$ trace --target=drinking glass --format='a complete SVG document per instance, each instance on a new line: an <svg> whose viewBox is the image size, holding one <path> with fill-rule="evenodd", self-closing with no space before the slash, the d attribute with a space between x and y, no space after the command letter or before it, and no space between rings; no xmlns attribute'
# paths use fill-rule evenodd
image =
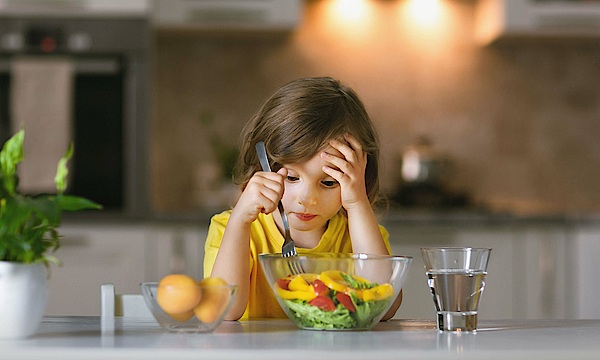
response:
<svg viewBox="0 0 600 360"><path fill-rule="evenodd" d="M424 262L429 285L437 314L437 328L441 331L475 331L477 327L478 306L485 286L485 279L487 272L487 266L491 248L451 247L439 247L435 248L420 248Z"/></svg>

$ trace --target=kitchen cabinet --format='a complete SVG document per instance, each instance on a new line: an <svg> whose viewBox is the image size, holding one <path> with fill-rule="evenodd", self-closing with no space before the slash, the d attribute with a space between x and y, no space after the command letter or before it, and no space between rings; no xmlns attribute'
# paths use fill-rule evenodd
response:
<svg viewBox="0 0 600 360"><path fill-rule="evenodd" d="M77 225L73 226L63 225L58 231L63 237L61 247L55 255L64 263L62 267L51 266L51 278L49 282L49 295L46 315L69 315L100 314L100 284L105 283L113 283L118 291L133 291L134 284L139 283L144 277L146 263L145 257L144 233L142 227L125 225Z"/></svg>
<svg viewBox="0 0 600 360"><path fill-rule="evenodd" d="M474 226L468 227L452 225L395 225L391 223L384 223L390 234L390 242L393 254L413 256L413 260L409 274L403 288L403 302L395 317L401 319L435 319L435 313L433 301L428 286L423 262L420 251L420 247L455 246L488 247L493 248L488 266L488 274L486 278L486 285L480 306L480 317L484 319L513 318L512 279L514 275L513 262L512 229L503 225L493 226Z"/></svg>
<svg viewBox="0 0 600 360"><path fill-rule="evenodd" d="M573 254L572 258L572 262L574 269L569 275L568 282L571 286L570 291L565 294L565 302L568 304L574 304L575 312L573 317L584 319L600 319L600 306L598 300L600 297L600 268L598 265L600 257L600 224L587 224L573 230L574 243L569 248Z"/></svg>
<svg viewBox="0 0 600 360"><path fill-rule="evenodd" d="M542 38L557 39L563 38L578 39L597 39L600 34L600 4L596 1L550 1L528 0L479 0L476 8L475 35L476 40L484 45L502 38L521 38L538 39Z"/></svg>
<svg viewBox="0 0 600 360"><path fill-rule="evenodd" d="M533 226L516 226L514 230L513 245L513 263L515 274L512 289L514 305L513 310L513 318L524 319L561 319L573 317L575 309L566 300L566 293L572 293L568 279L574 269L571 259L572 254L568 251L572 243L568 224L548 225L537 225Z"/></svg>
<svg viewBox="0 0 600 360"><path fill-rule="evenodd" d="M174 273L182 273L193 277L198 280L203 279L203 269L204 247L205 241L207 234L207 227L175 224L170 225L154 224L146 227L146 264L145 281L158 281L167 275Z"/></svg>
<svg viewBox="0 0 600 360"><path fill-rule="evenodd" d="M413 256L413 262L403 289L403 303L394 318L401 319L435 319L435 313L420 252L421 247L444 246L492 247L486 284L480 307L480 319L539 319L600 318L600 309L596 301L600 296L600 269L596 264L600 254L600 222L593 220L589 221L505 218L488 220L481 218L475 220L461 219L439 221L434 218L423 220L399 220L392 215L381 221L390 234L390 242L393 254ZM62 246L55 255L65 263L63 267L51 266L52 273L47 315L100 315L100 284L113 283L118 293L140 293L139 284L144 281L157 281L171 273L184 273L200 280L203 276L204 243L209 221L200 220L196 222L175 221L128 223L65 223L59 231L63 238Z"/></svg>
<svg viewBox="0 0 600 360"><path fill-rule="evenodd" d="M598 245L600 227L582 227L568 221L516 221L478 222L461 221L454 223L437 224L433 222L411 225L391 221L383 223L389 231L393 254L413 256L413 261L408 278L403 288L404 301L395 318L408 318L435 319L435 313L420 252L420 247L453 246L492 247L485 287L479 309L479 318L484 319L554 319L577 318L600 318L600 313L594 303L600 294L600 287L596 286L600 273L594 264L600 253Z"/></svg>
<svg viewBox="0 0 600 360"><path fill-rule="evenodd" d="M140 293L139 284L145 281L159 281L162 277L172 273L185 273L198 279L202 278L203 247L206 234L204 227L191 224L84 224L64 224L58 232L63 236L62 245L55 255L64 263L62 267L51 266L51 278L49 282L49 297L46 315L100 315L100 286L104 283L113 283L117 293Z"/></svg>
<svg viewBox="0 0 600 360"><path fill-rule="evenodd" d="M297 26L300 20L301 6L301 0L233 0L229 1L215 0L199 0L195 1L175 0L156 0L154 3L153 18L155 26L160 29L223 30L291 30Z"/></svg>
<svg viewBox="0 0 600 360"><path fill-rule="evenodd" d="M60 1L0 1L0 13L4 16L26 16L33 17L56 16L65 17L69 16L74 17L104 17L121 18L146 17L150 13L151 7L151 0L129 0L125 1L103 0L62 0Z"/></svg>

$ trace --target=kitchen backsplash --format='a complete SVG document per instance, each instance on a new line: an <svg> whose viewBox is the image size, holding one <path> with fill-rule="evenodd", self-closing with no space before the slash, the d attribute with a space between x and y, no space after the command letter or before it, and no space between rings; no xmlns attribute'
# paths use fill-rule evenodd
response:
<svg viewBox="0 0 600 360"><path fill-rule="evenodd" d="M499 210L508 210L520 213L587 212L600 210L600 63L600 42L546 42L531 40L480 47L473 39L475 1L442 1L435 27L417 26L402 1L373 2L368 11L369 18L342 20L332 17L330 1L306 1L300 26L292 33L240 34L158 32L156 36L151 153L151 202L157 212L184 212L207 206L225 206L236 198L235 188L220 186L223 177L216 163L218 152L214 139L218 138L226 148L235 146L242 127L268 96L283 84L300 77L315 76L333 76L352 86L362 98L380 134L383 160L382 187L389 193L395 191L400 178L400 152L419 136L426 135L454 164L450 185L453 190L468 193L474 202Z"/></svg>

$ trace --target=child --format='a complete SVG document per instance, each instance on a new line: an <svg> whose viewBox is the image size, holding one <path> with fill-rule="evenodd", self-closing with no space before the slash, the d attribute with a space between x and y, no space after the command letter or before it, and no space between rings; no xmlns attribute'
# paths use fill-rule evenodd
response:
<svg viewBox="0 0 600 360"><path fill-rule="evenodd" d="M283 242L283 224L277 206L280 199L288 217L291 234L299 254L319 252L391 254L387 231L378 225L372 206L377 199L379 189L378 166L379 147L377 135L366 110L354 91L331 78L307 78L294 81L284 86L267 100L244 128L235 178L236 182L243 185L243 192L233 210L217 214L212 218L205 246L204 276L218 276L229 283L238 284L236 299L226 319L232 320L254 318L286 317L276 300L259 266L258 253L280 253ZM262 172L255 148L259 140L264 142L274 172ZM400 295L384 319L392 317L402 301Z"/></svg>

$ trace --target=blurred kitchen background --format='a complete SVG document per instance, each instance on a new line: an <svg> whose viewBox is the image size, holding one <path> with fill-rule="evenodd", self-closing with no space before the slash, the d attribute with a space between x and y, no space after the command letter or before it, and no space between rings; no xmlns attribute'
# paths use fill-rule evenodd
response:
<svg viewBox="0 0 600 360"><path fill-rule="evenodd" d="M138 284L176 271L202 277L203 243L210 215L234 205L238 190L229 182L240 129L270 94L292 79L310 76L332 76L353 87L362 99L379 132L382 148L382 186L390 201L390 209L381 215L395 254L415 257L397 318L434 318L434 312L419 252L420 246L492 246L488 284L481 305L481 318L600 318L595 299L599 295L597 258L600 251L600 0L129 0L5 0L0 2L0 138L4 141L24 123L26 131L26 160L36 164L20 170L26 191L39 192L52 185L33 182L45 176L36 171L48 162L52 173L68 139L75 139L76 154L72 164L71 193L89 197L106 205L105 211L66 218L63 228L64 245L56 254L66 265L53 270L48 314L99 314L100 283L113 282L120 293L139 292Z"/></svg>

